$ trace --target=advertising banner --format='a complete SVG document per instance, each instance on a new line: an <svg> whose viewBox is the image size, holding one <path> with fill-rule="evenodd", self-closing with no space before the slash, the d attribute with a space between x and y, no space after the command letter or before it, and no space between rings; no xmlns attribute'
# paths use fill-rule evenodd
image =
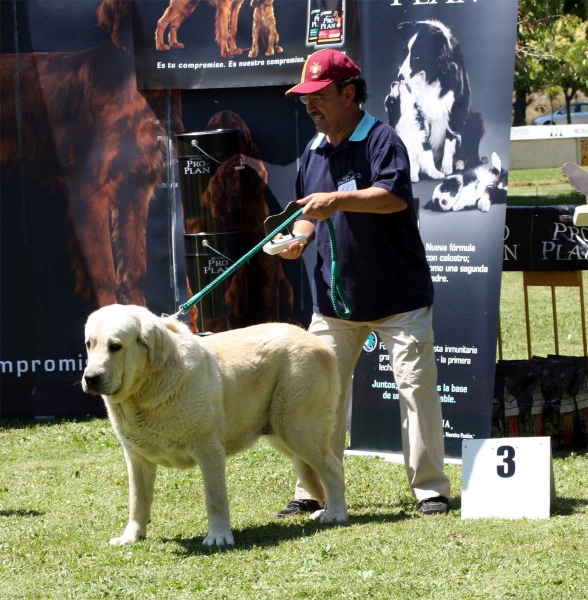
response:
<svg viewBox="0 0 588 600"><path fill-rule="evenodd" d="M573 226L573 218L575 207L571 205L556 205L552 206L524 207L509 207L507 211L504 238L503 271L571 271L588 269L588 227Z"/></svg>
<svg viewBox="0 0 588 600"><path fill-rule="evenodd" d="M302 68L307 56L317 50L328 47L347 52L360 62L359 0L206 0L134 0L134 40L137 80L140 89L162 89L231 88L293 84L299 81Z"/></svg>
<svg viewBox="0 0 588 600"><path fill-rule="evenodd" d="M439 393L442 404L446 456L460 457L462 439L490 437L508 171L517 10L517 0L406 0L380 1L361 2L363 74L368 84L367 111L394 126L409 150L414 197L419 198L420 229L435 287L434 320ZM399 400L387 350L373 333L366 343L354 375L351 450L399 452L401 448Z"/></svg>
<svg viewBox="0 0 588 600"><path fill-rule="evenodd" d="M82 393L80 382L85 365L84 324L91 311L111 303L145 305L156 314L171 314L206 282L196 276L203 263L206 276L214 276L265 237L263 223L268 214L278 214L293 197L297 158L315 128L299 103L285 97L286 86L255 88L198 90L137 90L133 52L132 3L126 0L90 0L83 2L48 0L44 2L0 2L2 82L1 87L1 260L0 417L70 417L105 414L102 398ZM309 286L304 265L260 252L236 273L218 303L218 323L203 323L203 311L193 310L185 317L194 330L217 330L231 328L271 321L285 321L308 325L311 309ZM236 134L236 143L223 150L223 167L210 178L201 177L195 200L203 203L182 207L179 190L183 174L200 168L187 163L194 157L176 142L183 134L226 129Z"/></svg>

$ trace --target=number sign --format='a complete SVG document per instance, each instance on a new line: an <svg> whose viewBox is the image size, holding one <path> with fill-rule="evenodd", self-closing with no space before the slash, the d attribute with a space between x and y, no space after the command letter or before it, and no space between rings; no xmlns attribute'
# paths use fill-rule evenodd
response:
<svg viewBox="0 0 588 600"><path fill-rule="evenodd" d="M462 504L461 511L462 519L487 517L510 518L548 518L555 498L550 437L530 437L524 438L477 439L464 440L462 444Z"/></svg>

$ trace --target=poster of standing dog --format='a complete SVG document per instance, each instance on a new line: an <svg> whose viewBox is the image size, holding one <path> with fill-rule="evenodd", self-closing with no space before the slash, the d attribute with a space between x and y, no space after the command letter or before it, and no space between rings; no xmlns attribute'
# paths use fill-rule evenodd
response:
<svg viewBox="0 0 588 600"><path fill-rule="evenodd" d="M138 89L185 89L279 85L290 85L298 81L303 64L309 54L323 47L330 47L349 53L359 64L361 57L359 11L359 0L139 0L134 2L134 41Z"/></svg>

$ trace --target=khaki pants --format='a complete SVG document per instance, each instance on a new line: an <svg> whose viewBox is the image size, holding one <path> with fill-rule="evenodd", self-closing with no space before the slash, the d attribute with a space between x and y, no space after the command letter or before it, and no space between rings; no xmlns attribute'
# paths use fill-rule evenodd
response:
<svg viewBox="0 0 588 600"><path fill-rule="evenodd" d="M441 405L437 389L437 371L433 343L432 306L370 322L355 322L314 314L308 331L320 336L334 348L337 354L341 385L337 425L332 440L332 447L338 459L343 460L352 376L364 343L371 332L375 331L387 347L398 390L402 425L402 444L406 470L410 487L417 502L440 495L449 498L450 482L443 470L444 448ZM297 483L295 498L310 498L309 494Z"/></svg>

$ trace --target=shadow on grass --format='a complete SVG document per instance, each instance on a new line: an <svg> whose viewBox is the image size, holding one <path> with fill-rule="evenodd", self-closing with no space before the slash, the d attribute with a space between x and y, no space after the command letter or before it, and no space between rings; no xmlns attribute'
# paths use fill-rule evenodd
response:
<svg viewBox="0 0 588 600"><path fill-rule="evenodd" d="M556 505L552 512L552 516L569 516L581 512L581 508L588 506L588 500L584 499L565 497L558 497Z"/></svg>
<svg viewBox="0 0 588 600"><path fill-rule="evenodd" d="M35 517L42 516L46 513L34 510L16 509L11 510L0 510L0 517Z"/></svg>
<svg viewBox="0 0 588 600"><path fill-rule="evenodd" d="M312 521L298 522L294 521L284 522L273 522L262 525L233 530L236 547L218 548L214 547L210 548L202 545L203 537L185 538L178 536L171 538L162 538L163 543L172 543L181 547L174 552L181 556L205 555L221 551L225 552L249 550L256 548L260 548L277 546L286 541L314 535L326 529L337 527L350 527L370 523L393 523L413 518L413 514L397 513L389 513L352 516L347 524L334 523L330 524L323 524Z"/></svg>

